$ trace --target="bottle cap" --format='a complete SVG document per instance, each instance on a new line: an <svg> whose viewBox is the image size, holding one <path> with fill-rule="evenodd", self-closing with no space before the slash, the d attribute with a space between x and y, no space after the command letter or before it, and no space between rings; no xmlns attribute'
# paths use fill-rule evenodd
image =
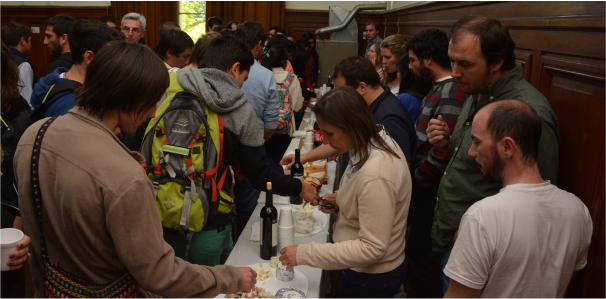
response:
<svg viewBox="0 0 606 299"><path fill-rule="evenodd" d="M271 182L267 182L267 190L272 190L272 183Z"/></svg>

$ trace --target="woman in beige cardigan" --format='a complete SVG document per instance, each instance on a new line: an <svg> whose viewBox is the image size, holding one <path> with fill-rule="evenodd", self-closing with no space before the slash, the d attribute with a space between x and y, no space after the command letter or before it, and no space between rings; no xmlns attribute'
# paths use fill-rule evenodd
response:
<svg viewBox="0 0 606 299"><path fill-rule="evenodd" d="M318 123L324 134L324 141L341 154L349 152L351 158L341 182L339 191L332 203L337 205L335 209L329 210L321 208L324 212L335 212L339 217L334 226L334 244L321 244L315 243L290 246L282 249L280 260L289 268L299 265L306 265L327 270L341 270L337 286L336 297L392 297L398 290L405 276L404 255L406 225L411 193L411 179L404 155L399 147L381 126L375 125L372 114L362 96L353 88L345 86L335 89L324 96L313 109L316 114Z"/></svg>

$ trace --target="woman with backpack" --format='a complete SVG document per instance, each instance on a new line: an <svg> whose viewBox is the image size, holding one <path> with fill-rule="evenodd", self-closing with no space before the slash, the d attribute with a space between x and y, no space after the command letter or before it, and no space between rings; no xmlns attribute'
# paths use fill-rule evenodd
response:
<svg viewBox="0 0 606 299"><path fill-rule="evenodd" d="M278 122L278 126L273 136L265 142L265 149L268 158L278 164L282 158L291 141L291 137L296 129L294 121L294 112L302 108L303 101L300 84L296 77L292 75L285 69L287 62L287 53L285 49L281 47L273 47L262 57L261 64L269 70L273 72L276 80L279 99L280 110Z"/></svg>

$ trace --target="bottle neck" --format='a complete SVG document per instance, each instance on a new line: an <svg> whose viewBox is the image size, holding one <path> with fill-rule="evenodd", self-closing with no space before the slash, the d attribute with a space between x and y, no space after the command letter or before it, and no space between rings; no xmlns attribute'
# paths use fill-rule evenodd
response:
<svg viewBox="0 0 606 299"><path fill-rule="evenodd" d="M273 206L273 194L272 190L267 190L266 193L266 205L269 206Z"/></svg>
<svg viewBox="0 0 606 299"><path fill-rule="evenodd" d="M297 164L300 164L300 151L296 151L295 154L295 162L293 163Z"/></svg>

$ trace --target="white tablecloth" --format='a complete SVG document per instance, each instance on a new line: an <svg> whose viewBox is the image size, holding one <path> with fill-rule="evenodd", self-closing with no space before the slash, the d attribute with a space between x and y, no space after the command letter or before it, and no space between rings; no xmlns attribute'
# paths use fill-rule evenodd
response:
<svg viewBox="0 0 606 299"><path fill-rule="evenodd" d="M265 202L265 192L261 192L257 206L238 241L235 245L229 257L226 262L226 264L240 267L253 264L268 262L260 258L260 242L254 242L249 240L253 224L255 223ZM299 266L295 267L307 277L309 284L309 288L306 298L315 298L324 297L324 291L320 291L322 279L322 269L314 268L306 266ZM334 184L336 165L335 161L327 163L328 184L323 185L319 193L321 196L327 193L332 193ZM327 233L321 232L312 236L300 237L295 237L295 244L305 244L313 242L322 243L328 242L329 236ZM293 138L286 152L286 155L294 153L294 149L298 148L300 138ZM276 195L274 195L274 206L278 209L283 205L288 203L280 203L276 202Z"/></svg>

